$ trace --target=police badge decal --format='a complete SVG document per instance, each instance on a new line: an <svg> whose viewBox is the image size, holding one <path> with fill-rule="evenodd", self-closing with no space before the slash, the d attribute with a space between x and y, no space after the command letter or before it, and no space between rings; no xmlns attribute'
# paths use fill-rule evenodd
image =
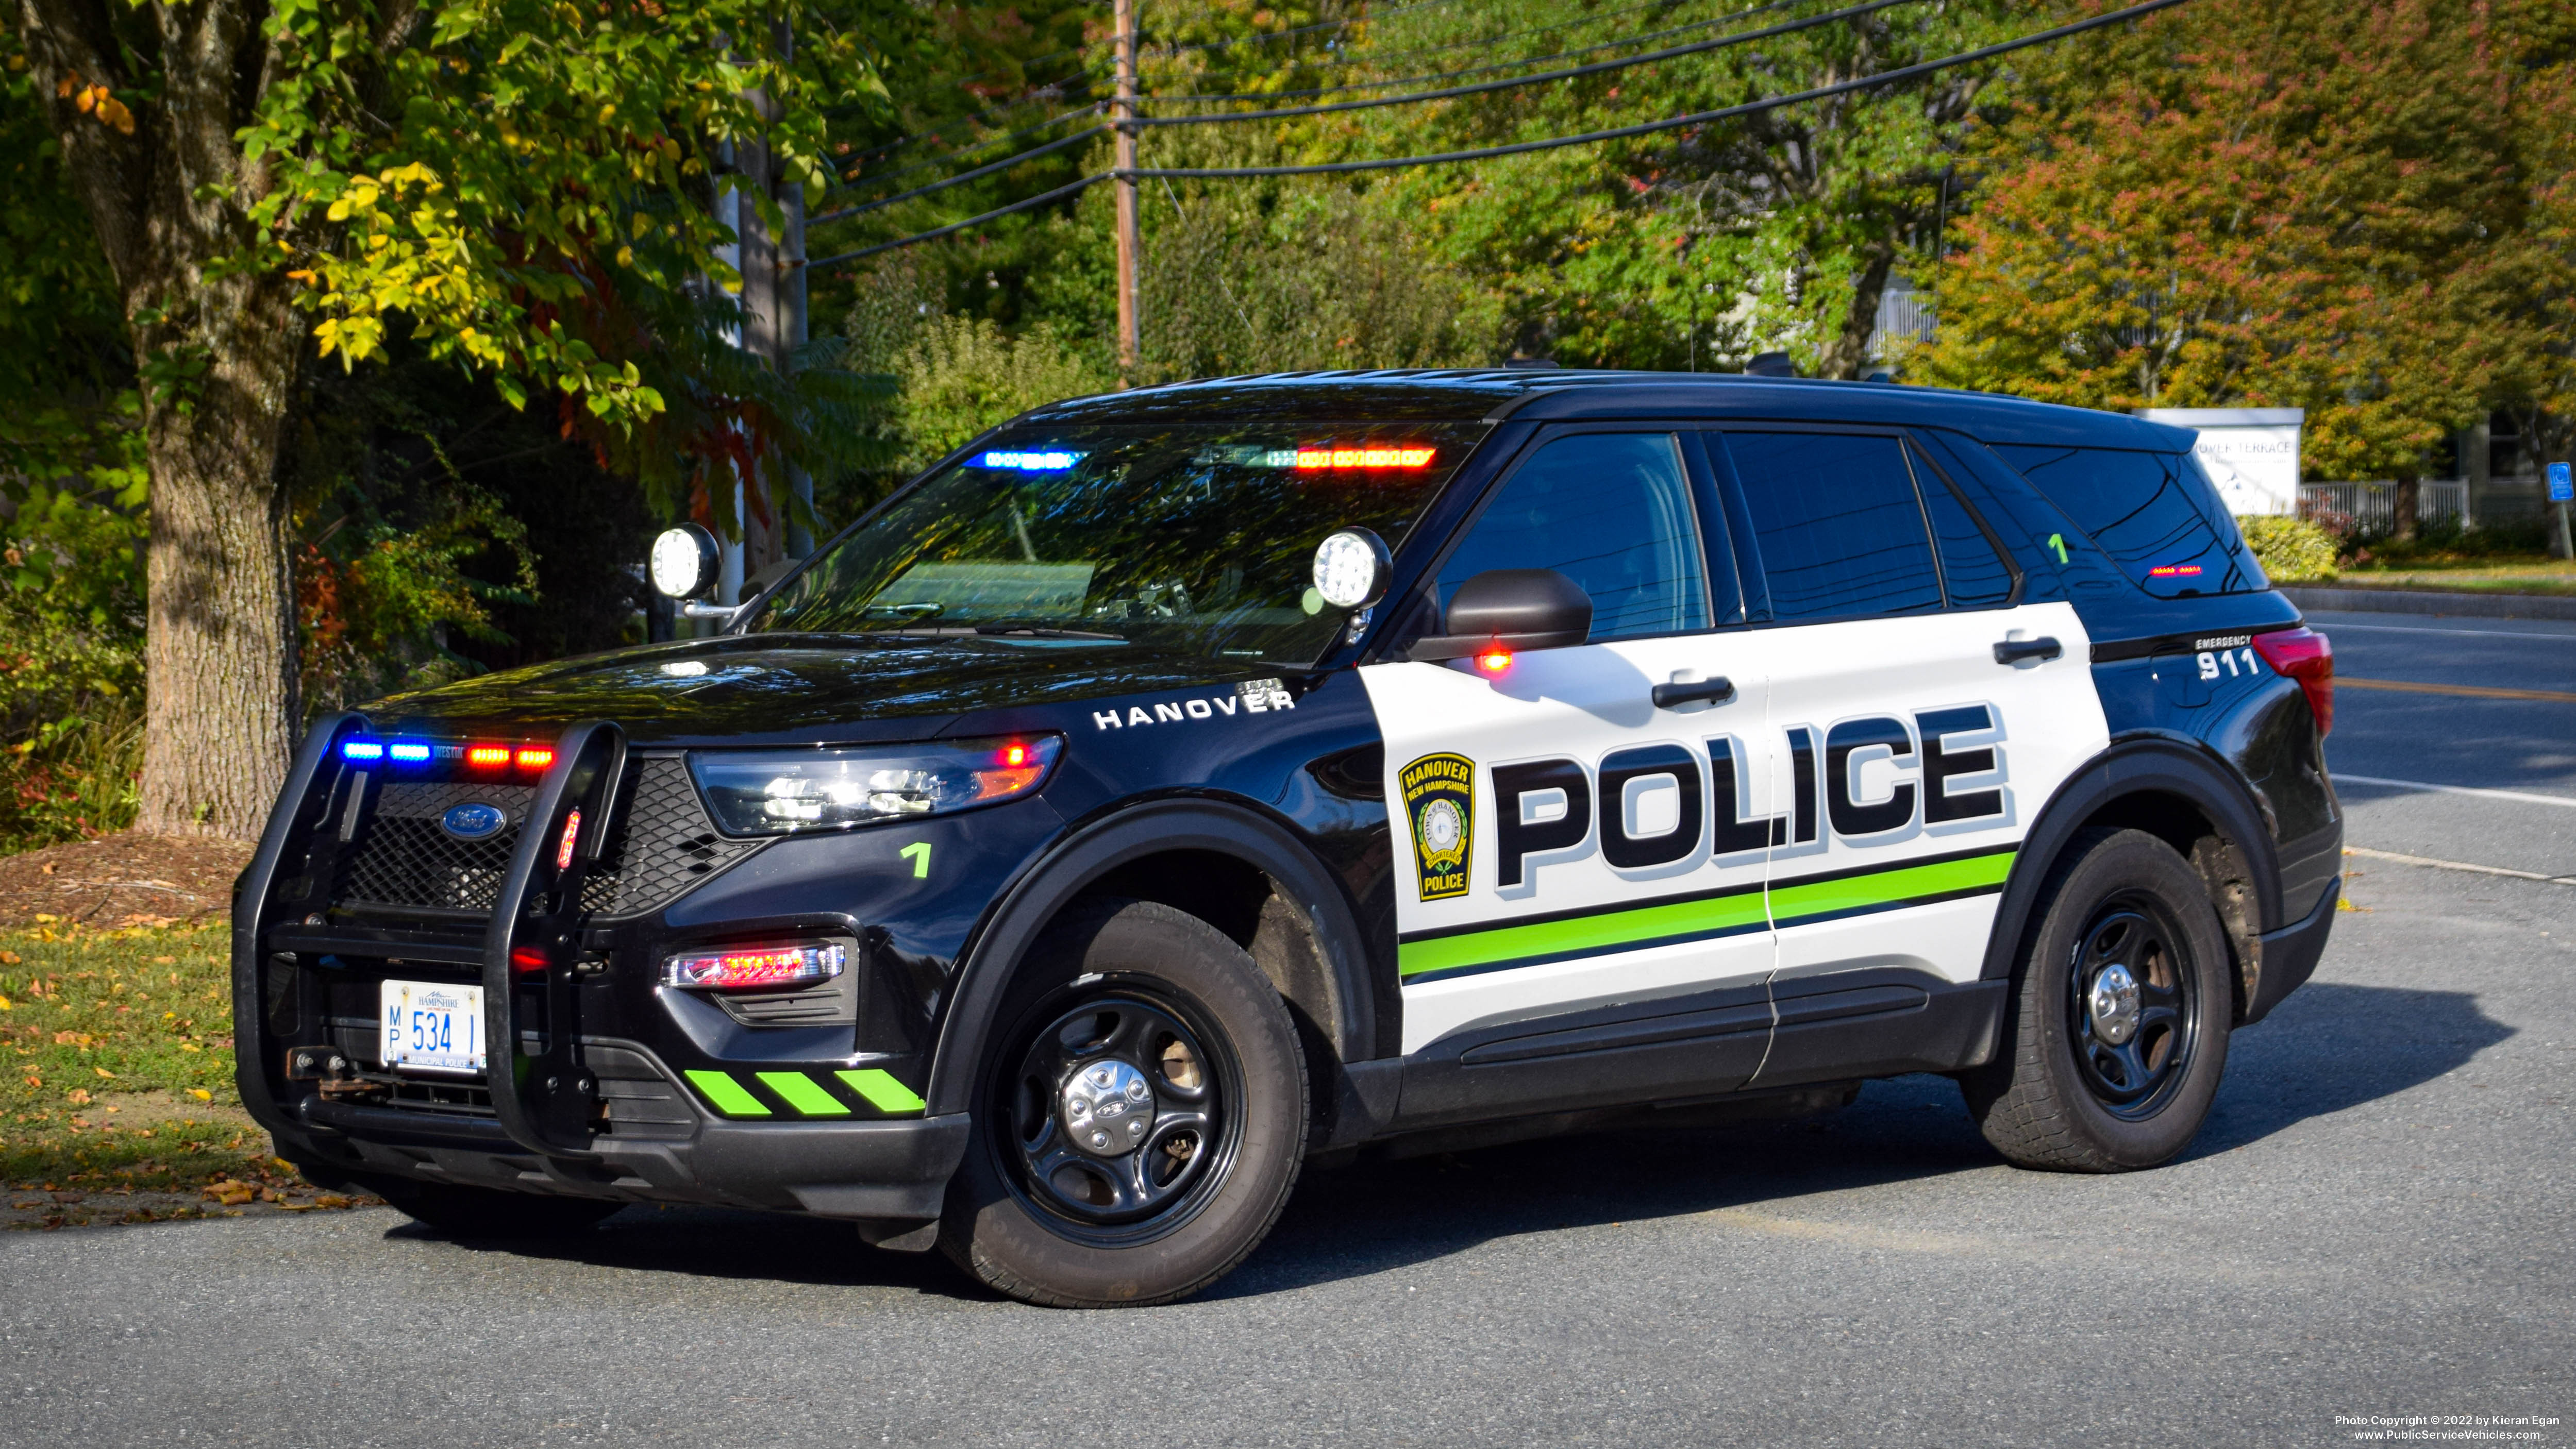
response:
<svg viewBox="0 0 2576 1449"><path fill-rule="evenodd" d="M1416 851L1418 899L1425 901L1465 895L1468 890L1470 853L1473 836L1473 762L1455 753L1437 753L1421 757L1403 767L1398 777Z"/></svg>

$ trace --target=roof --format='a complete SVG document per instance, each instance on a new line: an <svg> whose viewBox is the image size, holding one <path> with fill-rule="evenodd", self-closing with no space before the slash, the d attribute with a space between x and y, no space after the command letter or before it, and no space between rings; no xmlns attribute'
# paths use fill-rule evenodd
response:
<svg viewBox="0 0 2576 1449"><path fill-rule="evenodd" d="M1670 372L1527 369L1427 370L1297 372L1210 379L1068 400L1034 410L1029 421L1068 423L1219 421L1238 423L1318 421L1400 421L1601 420L1636 418L1886 423L1949 428L1993 444L2084 445L2168 452L2190 449L2193 432L2125 415L2040 403L2002 395L1895 384Z"/></svg>

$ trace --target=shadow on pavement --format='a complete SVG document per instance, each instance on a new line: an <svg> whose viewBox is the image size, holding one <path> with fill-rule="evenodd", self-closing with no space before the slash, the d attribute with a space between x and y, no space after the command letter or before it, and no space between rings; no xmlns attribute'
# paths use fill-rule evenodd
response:
<svg viewBox="0 0 2576 1449"><path fill-rule="evenodd" d="M1691 1214L1819 1193L2006 1168L1980 1137L1953 1083L1943 1077L1915 1076L1869 1083L1854 1106L1828 1117L1760 1126L1605 1133L1308 1172L1268 1243L1205 1298L1242 1297L1385 1272L1522 1234ZM2310 983L2263 1024L2235 1038L2220 1101L2188 1157L2211 1157L2309 1120L2394 1095L2458 1068L2514 1031L2486 1016L2469 993ZM871 1251L847 1224L719 1209L631 1207L591 1233L549 1242L461 1241L458 1246L615 1268L823 1286L884 1287L989 1301L991 1297L938 1255ZM414 1224L393 1231L406 1236L437 1236Z"/></svg>

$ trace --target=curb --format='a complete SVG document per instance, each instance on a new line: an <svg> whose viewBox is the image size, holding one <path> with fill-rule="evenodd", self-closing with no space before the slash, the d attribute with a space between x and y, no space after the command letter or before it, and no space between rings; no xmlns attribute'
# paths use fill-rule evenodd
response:
<svg viewBox="0 0 2576 1449"><path fill-rule="evenodd" d="M2327 588L2285 586L2278 590L2300 610L2330 610L2425 615L2561 620L2576 620L2576 596L2546 596L2432 591L2428 590Z"/></svg>

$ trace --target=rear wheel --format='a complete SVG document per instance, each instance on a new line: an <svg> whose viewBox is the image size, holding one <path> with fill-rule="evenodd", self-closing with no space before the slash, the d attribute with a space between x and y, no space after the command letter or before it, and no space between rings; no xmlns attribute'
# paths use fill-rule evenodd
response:
<svg viewBox="0 0 2576 1449"><path fill-rule="evenodd" d="M944 1251L985 1284L1022 1301L1064 1307L1140 1306L1172 1301L1204 1288L1242 1261L1264 1239L1285 1204L1303 1155L1307 1115L1306 1068L1291 1021L1275 990L1242 948L1202 921L1157 903L1110 902L1081 910L1053 930L1021 971L988 1054L973 1115L974 1136L950 1191L940 1239Z"/></svg>
<svg viewBox="0 0 2576 1449"><path fill-rule="evenodd" d="M1992 1064L1961 1077L1963 1092L1985 1136L2008 1160L2029 1167L2106 1173L2161 1165L2186 1149L2208 1114L2224 1069L2233 1006L2226 939L2198 873L2164 841L2137 830L2093 830L2077 837L2044 883L2016 980L2009 1043Z"/></svg>
<svg viewBox="0 0 2576 1449"><path fill-rule="evenodd" d="M622 1203L592 1199L525 1194L451 1184L422 1183L408 1180L370 1178L359 1183L411 1218L455 1236L486 1238L544 1238L565 1236L587 1230L620 1209Z"/></svg>

